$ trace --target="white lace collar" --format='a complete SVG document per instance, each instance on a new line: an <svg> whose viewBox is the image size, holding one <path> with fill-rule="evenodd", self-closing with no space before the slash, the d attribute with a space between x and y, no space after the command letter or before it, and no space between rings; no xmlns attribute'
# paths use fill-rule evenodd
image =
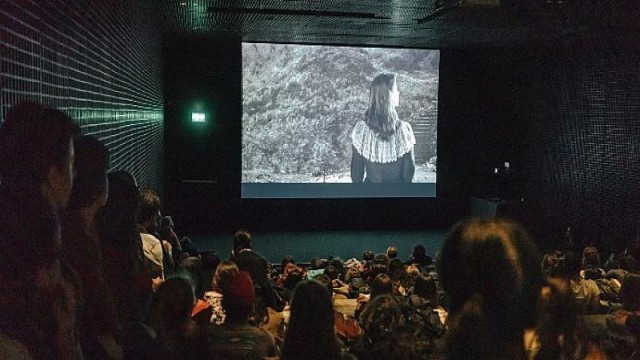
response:
<svg viewBox="0 0 640 360"><path fill-rule="evenodd" d="M416 142L410 123L402 121L394 134L390 136L387 140L383 140L361 119L355 126L351 135L353 146L357 152L369 161L376 163L390 163L396 161L411 150Z"/></svg>

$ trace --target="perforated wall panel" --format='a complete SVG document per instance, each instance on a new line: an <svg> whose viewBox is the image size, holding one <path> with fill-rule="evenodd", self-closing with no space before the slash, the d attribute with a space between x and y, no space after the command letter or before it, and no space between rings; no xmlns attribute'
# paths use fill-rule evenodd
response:
<svg viewBox="0 0 640 360"><path fill-rule="evenodd" d="M160 60L160 37L149 1L51 1L3 0L0 9L1 82L0 95L0 114L2 119L11 106L23 101L35 101L64 110L80 124L82 133L94 135L106 144L111 152L112 168L130 171L137 179L140 185L162 190L163 142L163 102Z"/></svg>

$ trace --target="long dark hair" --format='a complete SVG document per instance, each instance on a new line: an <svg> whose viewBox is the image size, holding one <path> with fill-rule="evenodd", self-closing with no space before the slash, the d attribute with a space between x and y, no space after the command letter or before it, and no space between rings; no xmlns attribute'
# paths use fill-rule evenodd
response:
<svg viewBox="0 0 640 360"><path fill-rule="evenodd" d="M291 315L280 358L284 360L291 359L337 359L341 356L335 333L335 325L334 312L329 292L325 286L314 280L308 280L299 283L295 289L291 306Z"/></svg>
<svg viewBox="0 0 640 360"><path fill-rule="evenodd" d="M396 83L396 74L380 74L374 78L371 84L370 89L369 106L365 113L365 121L369 127L378 133L381 137L386 138L395 133L399 123L398 117L395 108L390 99L391 91Z"/></svg>
<svg viewBox="0 0 640 360"><path fill-rule="evenodd" d="M492 219L471 219L457 224L443 246L438 264L438 272L441 284L448 295L451 303L447 351L447 359L522 359L526 358L523 340L524 329L535 326L536 318L536 307L544 280L537 254L537 250L523 228L516 224L508 221Z"/></svg>

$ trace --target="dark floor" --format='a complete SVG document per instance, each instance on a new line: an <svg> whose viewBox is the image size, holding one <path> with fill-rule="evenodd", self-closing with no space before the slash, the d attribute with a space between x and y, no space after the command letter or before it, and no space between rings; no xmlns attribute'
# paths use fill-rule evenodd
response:
<svg viewBox="0 0 640 360"><path fill-rule="evenodd" d="M372 250L375 254L385 252L388 246L394 245L398 248L399 258L405 260L410 256L415 245L422 244L426 247L428 254L435 258L435 254L439 251L446 236L447 231L434 231L408 232L339 232L253 233L253 248L272 263L279 263L284 256L292 256L297 262L305 263L314 258L325 258L332 255L345 259L354 258L361 259L365 250ZM232 247L232 234L194 235L191 238L196 248L201 251L215 251L223 260L227 259Z"/></svg>

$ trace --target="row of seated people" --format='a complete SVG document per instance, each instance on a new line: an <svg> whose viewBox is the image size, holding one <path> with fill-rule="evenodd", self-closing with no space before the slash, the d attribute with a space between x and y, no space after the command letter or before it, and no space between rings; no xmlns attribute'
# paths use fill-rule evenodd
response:
<svg viewBox="0 0 640 360"><path fill-rule="evenodd" d="M283 260L282 272L270 278L267 262L252 250L249 244L245 244L236 258L243 270L234 261L224 261L217 266L212 282L215 291L203 294L210 303L192 308L191 319L202 324L200 314L205 313L217 330L209 331L209 338L198 341L224 358L246 358L248 349L235 347L228 342L229 328L234 329L232 336L239 339L245 336L262 338L262 346L251 348L263 356L277 354L281 348L283 358L303 358L303 354L291 357L285 354L286 344L299 341L302 351L313 351L322 355L317 358L335 358L313 347L319 328L304 329L306 336L303 341L294 337L302 331L298 322L290 323L295 313L296 294L301 288L309 286L309 276L326 288L330 298L334 320L331 325L332 335L338 339L339 358L355 357L364 359L389 358L473 358L471 353L455 354L454 350L466 348L452 345L452 335L445 335L452 322L447 322L447 313L440 304L442 296L437 296L437 274L432 267L424 267L415 272L410 264L399 264L406 273L399 276L390 270L395 262L383 254L376 255L372 263L385 264L387 271L365 276L369 289L357 295L358 304L364 298L369 298L354 324L350 314L339 313L336 303L350 296L345 284L338 279L366 269L366 261L350 260L342 264L339 259L310 262L327 265L322 269L314 266L308 268L297 266L289 256ZM586 318L577 316L590 313L580 304L581 299L574 289L581 282L596 281L591 278L593 248L586 248L582 260L578 262L577 278L556 268L569 267L569 255L555 251L546 255L539 269L547 274L536 307L553 318L524 331L525 351L529 358L610 358L630 359L637 355L637 323L640 277L634 273L638 268L615 267L609 274L618 274L612 290L602 291L602 306L595 308L594 313L610 313L604 316L605 328L598 331L585 327ZM282 314L265 305L264 289L256 287L249 291L253 284L246 258L254 259L261 267L262 281L276 293L272 298L278 298L293 286L293 293ZM234 309L239 306L245 309L241 318L248 334L241 333L235 320L227 321L225 317L226 309ZM238 295L234 279L239 273L244 275L246 287L241 292L246 295ZM554 334L560 339L571 339L566 344L562 341L548 343L538 334L544 332ZM555 263L556 273L549 273L549 263L553 257L559 258ZM238 306L233 300L248 299L252 296L253 300ZM613 298L604 298L614 293L620 303L616 306ZM334 280L335 268L343 268L342 272ZM606 279L606 271L598 270L601 279ZM307 319L305 325L320 323ZM304 313L310 311L310 304L306 303ZM246 232L241 232L242 238L250 238ZM486 358L487 354L479 353L478 358ZM449 300L447 308L451 309L454 305ZM256 311L262 305L264 312ZM278 307L277 302L270 306Z"/></svg>
<svg viewBox="0 0 640 360"><path fill-rule="evenodd" d="M403 340L405 346L425 346L418 355L402 358L437 358L452 351L446 358L492 358L481 352L455 354L455 352L469 347L447 345L446 339L453 343L451 336L443 336L452 324L447 318L447 310L455 310L455 301L446 290L446 284L439 286L437 268L404 263L381 253L372 258L366 251L362 262L353 258L343 263L338 257L327 260L313 259L310 267L297 265L291 257L285 257L277 275L270 272L265 264L261 274L272 274L263 279L284 302L294 301L297 285L311 279L327 285L334 305L336 334L348 350L359 358L377 358L390 349L387 342L380 342L381 349L377 347L375 329L389 328L388 324L379 324L388 316L373 310L377 305L370 307L380 295L385 295L386 301L384 308L393 307L401 318L400 322L416 334ZM598 268L599 261L596 248L586 247L581 257L569 252L554 251L546 254L541 262L535 249L528 249L527 264L535 267L527 270L537 274L536 282L540 292L537 297L529 293L520 307L542 311L545 317L535 312L529 313L531 325L524 334L527 358L612 358L628 359L638 355L638 315L640 311L640 278L635 258L637 250L635 246L622 256L623 261L608 265L608 271ZM481 270L483 266L468 268L474 281L482 281L484 295L497 301L501 310L509 299L514 300L514 294L506 298L501 297L507 292L516 290L509 287L509 281L525 281L522 268L498 268L487 259L478 263L494 270L487 273ZM224 291L224 278L240 271L235 263L227 260L219 265L212 283L216 291L205 296L216 309L210 321L220 324L224 322L224 307L220 306ZM495 231L505 231L499 226L519 230L513 236L523 236L524 231L513 223L484 220L471 220L458 226L477 227L496 227ZM287 328L288 312L286 308L282 315L271 313L280 323L280 328L264 323L264 328L272 332L278 345L283 337L282 324ZM537 332L555 334L558 340L566 337L571 340L564 345L564 339L549 344L550 338L543 339ZM261 260L246 243L240 251ZM352 298L355 309L342 306L342 299ZM591 293L587 299L583 286L592 282ZM490 249L475 249L489 252L485 255L499 256ZM592 307L584 305L586 300L594 303ZM443 263L445 254L440 254L439 263ZM502 273L498 270L520 271ZM411 341L421 339L417 344Z"/></svg>
<svg viewBox="0 0 640 360"><path fill-rule="evenodd" d="M184 359L304 359L583 359L638 359L638 269L631 265L611 274L584 267L583 277L576 274L570 253L554 253L541 265L539 252L522 227L512 222L492 219L469 219L453 227L437 258L436 267L429 267L424 257L416 268L382 255L346 265L335 259L303 269L285 263L283 276L273 279L268 262L251 248L249 233L237 236L229 261L220 263L210 281L203 274L211 259L188 252L172 233L160 235L159 198L151 191L140 191L133 176L125 171L109 172L109 154L103 144L88 136L77 136L78 128L65 113L36 104L22 104L11 109L0 129L0 243L4 256L0 266L0 351L4 359ZM607 313L604 332L599 335L586 331L584 314L589 309ZM598 303L609 302L599 308L576 288L591 281L596 282ZM340 298L355 297L354 315L335 312ZM609 289L598 284L592 272L609 281ZM637 249L627 252L637 262ZM204 295L209 282L215 291ZM618 301L614 298L619 283Z"/></svg>

